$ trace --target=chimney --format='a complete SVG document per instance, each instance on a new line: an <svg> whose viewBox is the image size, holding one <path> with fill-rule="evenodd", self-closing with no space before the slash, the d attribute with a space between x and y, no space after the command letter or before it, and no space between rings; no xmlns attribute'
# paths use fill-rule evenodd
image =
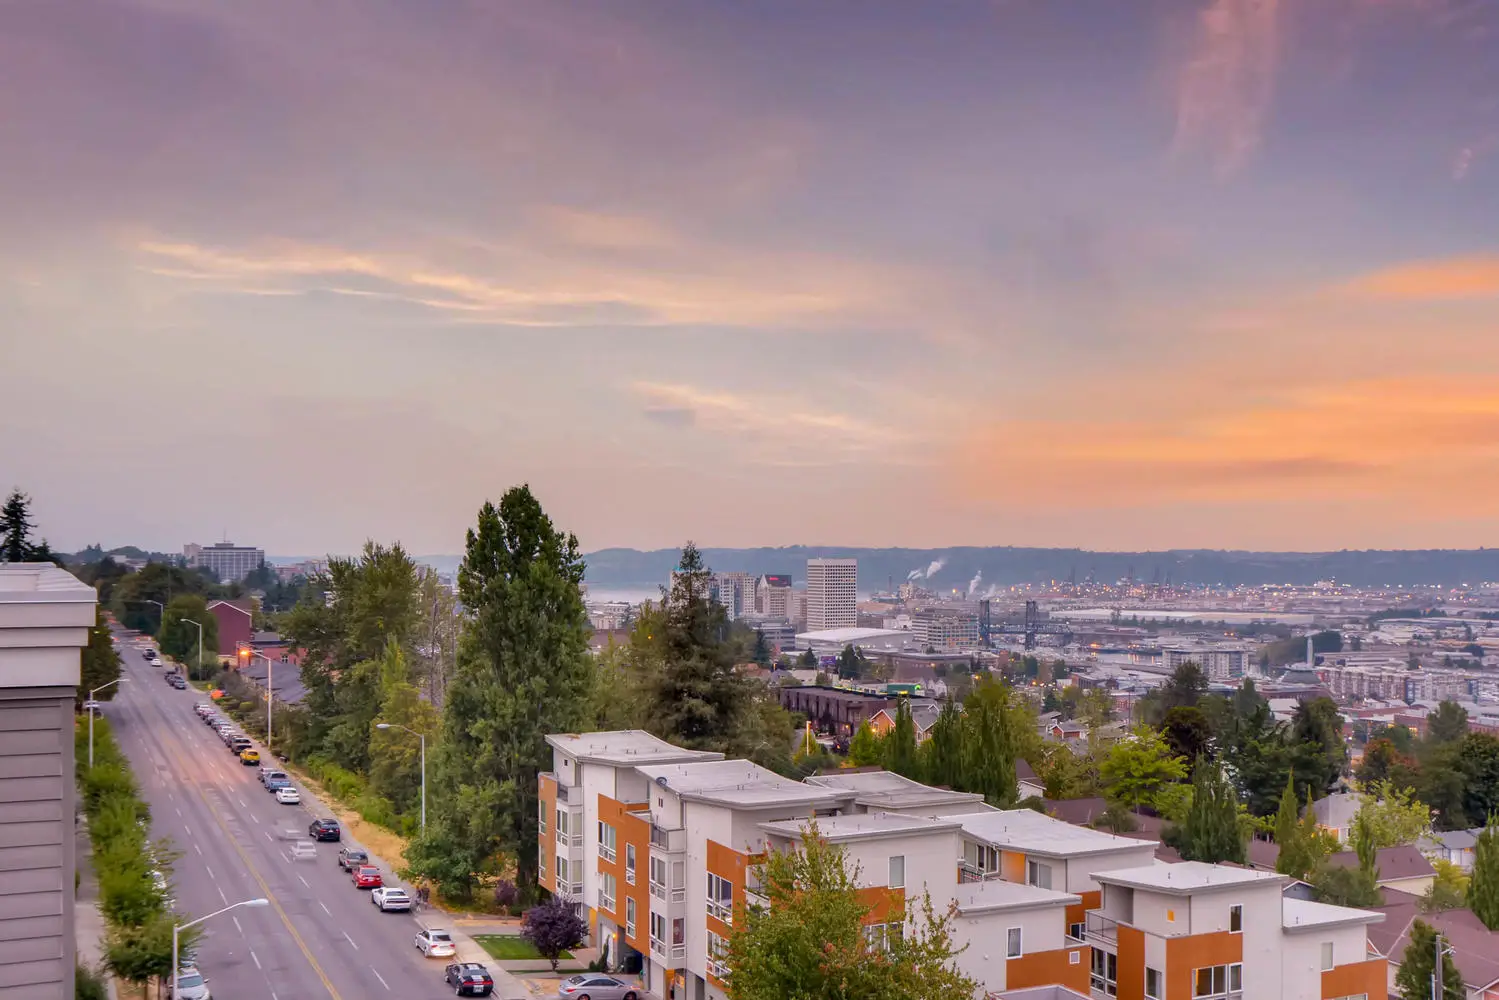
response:
<svg viewBox="0 0 1499 1000"><path fill-rule="evenodd" d="M1314 644L1313 637L1309 635L1307 638L1306 651L1306 661L1308 669L1315 667Z"/></svg>

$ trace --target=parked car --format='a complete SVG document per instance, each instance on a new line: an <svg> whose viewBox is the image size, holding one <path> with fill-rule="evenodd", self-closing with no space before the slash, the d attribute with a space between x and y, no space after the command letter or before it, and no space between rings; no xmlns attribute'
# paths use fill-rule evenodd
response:
<svg viewBox="0 0 1499 1000"><path fill-rule="evenodd" d="M457 953L451 937L446 931L441 929L432 928L423 930L415 936L415 947L428 958L439 957L452 957Z"/></svg>
<svg viewBox="0 0 1499 1000"><path fill-rule="evenodd" d="M558 988L557 996L566 1000L639 1000L638 988L614 977L593 973L588 973L573 976L561 981Z"/></svg>
<svg viewBox="0 0 1499 1000"><path fill-rule="evenodd" d="M296 805L301 803L300 795L297 789L288 785L288 786L278 788L275 793L276 801L281 804L289 804Z"/></svg>
<svg viewBox="0 0 1499 1000"><path fill-rule="evenodd" d="M258 751L252 748L246 748L240 752L239 757L242 764L247 766L252 765L258 765L260 762L260 756Z"/></svg>
<svg viewBox="0 0 1499 1000"><path fill-rule="evenodd" d="M291 782L285 775L280 776L273 776L266 779L265 786L268 791L273 793L281 789L287 788L291 787Z"/></svg>
<svg viewBox="0 0 1499 1000"><path fill-rule="evenodd" d="M347 871L354 867L369 864L369 857L367 852L361 849L350 847L344 847L338 852L337 861L340 867Z"/></svg>
<svg viewBox="0 0 1499 1000"><path fill-rule="evenodd" d="M230 749L237 755L247 750L252 746L252 742L246 737L242 736L233 736L226 742ZM258 752L256 761L258 764Z"/></svg>
<svg viewBox="0 0 1499 1000"><path fill-rule="evenodd" d="M178 993L174 995L171 988L171 978L167 979L167 996L176 1000L211 1000L207 978L193 965L186 965L178 969L177 978Z"/></svg>
<svg viewBox="0 0 1499 1000"><path fill-rule="evenodd" d="M383 876L379 869L373 866L363 865L351 869L354 884L356 888L365 889L373 889L383 885Z"/></svg>
<svg viewBox="0 0 1499 1000"><path fill-rule="evenodd" d="M146 648L141 651L143 659L148 663L154 659L156 654L152 648Z"/></svg>
<svg viewBox="0 0 1499 1000"><path fill-rule="evenodd" d="M102 704L96 700L88 699L82 705L82 709L87 712L93 712L102 710Z"/></svg>
<svg viewBox="0 0 1499 1000"><path fill-rule="evenodd" d="M169 685L179 690L185 690L187 683L185 677L180 674L174 673L167 675Z"/></svg>
<svg viewBox="0 0 1499 1000"><path fill-rule="evenodd" d="M394 911L409 911L411 907L411 900L405 890L395 887L380 886L371 891L371 902L383 912Z"/></svg>
<svg viewBox="0 0 1499 1000"><path fill-rule="evenodd" d="M313 820L309 827L309 834L315 841L331 841L336 842L341 840L341 830L337 820L330 818L322 818Z"/></svg>
<svg viewBox="0 0 1499 1000"><path fill-rule="evenodd" d="M455 988L455 996L478 996L482 997L491 995L494 987L493 981L485 966L477 963L453 963L446 967L444 977L447 984Z"/></svg>

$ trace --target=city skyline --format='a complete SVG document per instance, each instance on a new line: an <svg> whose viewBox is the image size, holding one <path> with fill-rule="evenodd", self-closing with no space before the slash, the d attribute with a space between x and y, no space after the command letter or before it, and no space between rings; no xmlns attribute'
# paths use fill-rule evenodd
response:
<svg viewBox="0 0 1499 1000"><path fill-rule="evenodd" d="M10 4L0 14L0 62L8 67L7 170L0 178L0 328L13 378L0 398L0 475L34 496L39 531L59 549L130 543L167 551L223 532L274 553L352 552L370 537L421 552L457 552L481 502L524 480L584 549L681 545L987 545L1298 550L1499 546L1499 519L1484 496L1499 482L1499 245L1491 209L1499 200L1499 3L1432 0L1166 0L1150 5L974 0L931 7L708 3L304 6L278 2L207 9L183 0Z"/></svg>

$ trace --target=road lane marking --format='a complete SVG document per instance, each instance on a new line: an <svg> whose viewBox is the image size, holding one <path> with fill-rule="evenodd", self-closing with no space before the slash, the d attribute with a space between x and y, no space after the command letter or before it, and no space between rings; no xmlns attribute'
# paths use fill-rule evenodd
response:
<svg viewBox="0 0 1499 1000"><path fill-rule="evenodd" d="M182 813L180 808L174 807L174 810L180 819L182 817Z"/></svg>
<svg viewBox="0 0 1499 1000"><path fill-rule="evenodd" d="M247 809L249 808L242 798L236 797L237 800L242 808Z"/></svg>
<svg viewBox="0 0 1499 1000"><path fill-rule="evenodd" d="M232 919L235 925L238 932L243 936L243 929L236 915Z"/></svg>
<svg viewBox="0 0 1499 1000"><path fill-rule="evenodd" d="M322 901L319 900L319 904L329 916L332 916L331 912Z"/></svg>
<svg viewBox="0 0 1499 1000"><path fill-rule="evenodd" d="M199 855L202 856L203 854L201 847L195 842L192 845Z"/></svg>
<svg viewBox="0 0 1499 1000"><path fill-rule="evenodd" d="M389 992L390 987L376 969L372 965L371 971L380 982L385 989Z"/></svg>
<svg viewBox="0 0 1499 1000"><path fill-rule="evenodd" d="M188 837L192 837L193 835L190 826L184 823L184 828L185 832Z"/></svg>
<svg viewBox="0 0 1499 1000"><path fill-rule="evenodd" d="M227 897L221 887L218 887L217 890L221 897L225 905L227 906Z"/></svg>
<svg viewBox="0 0 1499 1000"><path fill-rule="evenodd" d="M359 947L349 934L345 931L343 935L355 949L355 950L359 950Z"/></svg>
<svg viewBox="0 0 1499 1000"><path fill-rule="evenodd" d="M273 841L273 837L269 831L265 831L265 835L268 840Z"/></svg>
<svg viewBox="0 0 1499 1000"><path fill-rule="evenodd" d="M260 961L252 949L249 953L258 970L262 968Z"/></svg>
<svg viewBox="0 0 1499 1000"><path fill-rule="evenodd" d="M216 877L211 867L205 865L205 869L210 877L216 880Z"/></svg>

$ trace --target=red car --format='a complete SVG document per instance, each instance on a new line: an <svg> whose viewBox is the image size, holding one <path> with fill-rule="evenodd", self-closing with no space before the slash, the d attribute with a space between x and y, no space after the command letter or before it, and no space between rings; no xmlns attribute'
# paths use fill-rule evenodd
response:
<svg viewBox="0 0 1499 1000"><path fill-rule="evenodd" d="M353 881L356 888L365 889L372 889L383 886L383 878L379 869L371 866L361 866L353 869Z"/></svg>

